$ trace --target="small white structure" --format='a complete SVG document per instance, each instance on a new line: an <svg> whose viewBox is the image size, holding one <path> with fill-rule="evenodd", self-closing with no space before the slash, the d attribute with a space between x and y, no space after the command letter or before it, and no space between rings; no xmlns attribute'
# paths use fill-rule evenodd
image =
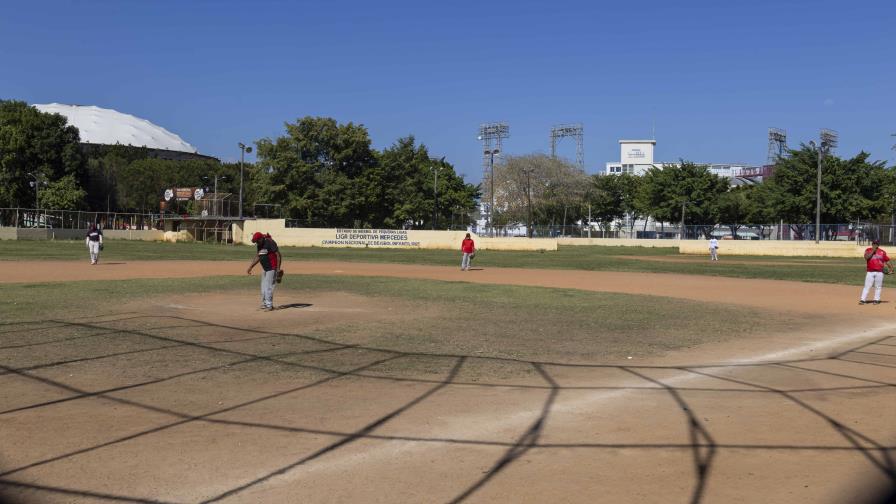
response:
<svg viewBox="0 0 896 504"><path fill-rule="evenodd" d="M656 140L619 140L620 148L620 162L606 162L606 174L616 174L627 173L637 175L643 175L648 170L653 167L662 167L662 164L654 164L654 153Z"/></svg>

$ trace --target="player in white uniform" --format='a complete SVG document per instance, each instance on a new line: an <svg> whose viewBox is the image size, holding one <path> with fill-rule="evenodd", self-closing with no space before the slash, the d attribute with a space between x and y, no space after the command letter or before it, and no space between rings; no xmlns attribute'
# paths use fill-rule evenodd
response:
<svg viewBox="0 0 896 504"><path fill-rule="evenodd" d="M714 236L709 242L709 249L711 257L711 261L718 261L718 241Z"/></svg>
<svg viewBox="0 0 896 504"><path fill-rule="evenodd" d="M94 224L92 224L86 236L85 241L89 251L91 264L94 265L98 264L99 257L103 242L103 238L102 231Z"/></svg>

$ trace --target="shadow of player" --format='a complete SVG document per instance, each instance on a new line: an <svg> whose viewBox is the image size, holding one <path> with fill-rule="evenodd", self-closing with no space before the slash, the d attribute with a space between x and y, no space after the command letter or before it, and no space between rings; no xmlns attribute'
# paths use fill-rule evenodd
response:
<svg viewBox="0 0 896 504"><path fill-rule="evenodd" d="M289 303L291 304L286 304L278 306L275 308L278 310L294 308L305 308L313 306L312 304L306 303Z"/></svg>

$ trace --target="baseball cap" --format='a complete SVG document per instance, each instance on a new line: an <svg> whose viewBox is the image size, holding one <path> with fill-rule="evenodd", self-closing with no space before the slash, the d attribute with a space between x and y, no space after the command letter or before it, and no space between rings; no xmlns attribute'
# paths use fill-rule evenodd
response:
<svg viewBox="0 0 896 504"><path fill-rule="evenodd" d="M263 234L259 232L255 232L252 236L251 242L255 243L261 239L263 238Z"/></svg>

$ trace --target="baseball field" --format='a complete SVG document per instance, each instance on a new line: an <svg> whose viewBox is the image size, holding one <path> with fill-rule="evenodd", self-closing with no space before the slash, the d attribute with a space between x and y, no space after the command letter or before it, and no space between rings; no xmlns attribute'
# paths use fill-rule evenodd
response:
<svg viewBox="0 0 896 504"><path fill-rule="evenodd" d="M246 275L253 248L214 245L109 242L98 266L89 265L83 242L0 242L0 496L13 502L350 502L815 503L869 502L896 482L896 284L886 277L882 305L857 305L865 263L849 259L722 257L720 262L677 255L673 249L562 247L558 252L481 252L468 272L459 271L459 252L405 250L283 249L285 280L276 288L274 312L260 311L259 277Z"/></svg>

